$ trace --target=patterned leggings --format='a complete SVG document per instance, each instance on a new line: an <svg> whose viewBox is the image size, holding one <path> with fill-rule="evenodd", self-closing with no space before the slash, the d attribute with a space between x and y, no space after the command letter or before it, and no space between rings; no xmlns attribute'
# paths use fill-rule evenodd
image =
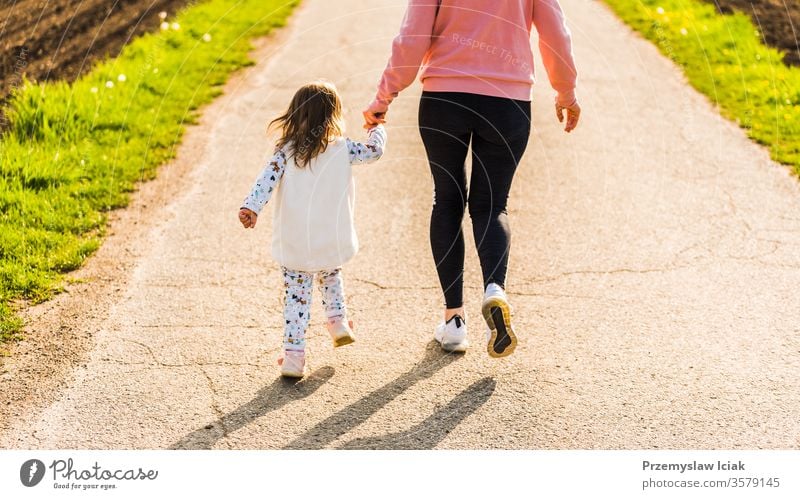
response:
<svg viewBox="0 0 800 499"><path fill-rule="evenodd" d="M305 334L309 323L312 298L312 286L315 273L292 270L283 267L283 271L285 287L284 308L285 325L283 347L288 350L305 350ZM346 311L341 273L341 269L317 272L316 276L327 318L345 317Z"/></svg>

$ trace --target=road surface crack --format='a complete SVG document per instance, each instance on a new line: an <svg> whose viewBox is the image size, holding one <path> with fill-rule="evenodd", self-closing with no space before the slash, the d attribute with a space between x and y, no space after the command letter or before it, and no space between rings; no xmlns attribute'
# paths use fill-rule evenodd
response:
<svg viewBox="0 0 800 499"><path fill-rule="evenodd" d="M217 398L218 394L214 383L207 371L201 366L197 367L206 379L211 393L211 407L222 430L222 439L228 436L228 429L225 423L225 415L217 403Z"/></svg>
<svg viewBox="0 0 800 499"><path fill-rule="evenodd" d="M205 366L251 367L260 368L267 367L263 364L242 362L216 361L181 363L168 363L160 360L156 354L152 347L142 342L126 338L121 338L120 341L131 343L144 348L152 359L152 363L159 367L170 368L175 368L196 367L201 368ZM144 362L130 362L116 359L104 358L103 361L120 365L128 365L132 366L143 365L148 365Z"/></svg>
<svg viewBox="0 0 800 499"><path fill-rule="evenodd" d="M349 277L350 280L370 285L382 290L427 290L440 289L435 286L389 286L373 281L366 279L355 277Z"/></svg>
<svg viewBox="0 0 800 499"><path fill-rule="evenodd" d="M641 269L627 268L621 268L606 270L579 270L563 272L555 275L532 279L526 282L531 283L550 282L574 275L600 275L623 274L640 274L661 273L690 268L690 265L677 265L671 266Z"/></svg>

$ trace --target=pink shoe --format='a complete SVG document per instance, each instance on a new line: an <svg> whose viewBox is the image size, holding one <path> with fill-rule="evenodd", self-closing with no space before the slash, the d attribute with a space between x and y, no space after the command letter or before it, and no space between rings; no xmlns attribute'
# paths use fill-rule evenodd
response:
<svg viewBox="0 0 800 499"><path fill-rule="evenodd" d="M278 365L281 366L281 375L285 377L298 378L304 377L306 373L305 364L305 351L300 351L286 350L284 349L278 359Z"/></svg>
<svg viewBox="0 0 800 499"><path fill-rule="evenodd" d="M328 331L332 338L334 347L338 347L347 345L353 343L355 340L352 329L353 327L353 322L349 321L345 324L344 319L340 317L336 317L334 318L328 319L327 326Z"/></svg>

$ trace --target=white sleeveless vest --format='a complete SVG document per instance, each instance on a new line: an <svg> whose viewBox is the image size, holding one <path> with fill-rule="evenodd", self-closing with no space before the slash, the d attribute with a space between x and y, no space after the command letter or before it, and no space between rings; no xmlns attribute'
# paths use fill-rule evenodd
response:
<svg viewBox="0 0 800 499"><path fill-rule="evenodd" d="M298 168L292 156L287 158L287 163L273 200L273 225L272 256L281 265L290 269L311 272L335 269L351 259L358 251L358 242L354 224L355 191L346 139L340 138L329 144L325 151L312 160L306 168Z"/></svg>

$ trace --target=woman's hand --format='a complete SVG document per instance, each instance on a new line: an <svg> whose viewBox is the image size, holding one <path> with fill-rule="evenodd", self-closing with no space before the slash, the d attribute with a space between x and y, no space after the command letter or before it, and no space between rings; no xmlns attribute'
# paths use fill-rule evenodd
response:
<svg viewBox="0 0 800 499"><path fill-rule="evenodd" d="M386 115L389 107L377 101L373 101L362 113L365 120L364 128L369 129L379 124L384 124Z"/></svg>
<svg viewBox="0 0 800 499"><path fill-rule="evenodd" d="M580 117L581 109L576 99L572 104L566 106L560 105L557 101L555 105L557 117L560 123L564 121L564 110L567 110L567 117L566 121L565 132L569 133L576 128Z"/></svg>
<svg viewBox="0 0 800 499"><path fill-rule="evenodd" d="M241 222L245 229L250 228L254 228L256 224L258 216L256 213L249 209L245 208L241 208L238 213L239 221Z"/></svg>

